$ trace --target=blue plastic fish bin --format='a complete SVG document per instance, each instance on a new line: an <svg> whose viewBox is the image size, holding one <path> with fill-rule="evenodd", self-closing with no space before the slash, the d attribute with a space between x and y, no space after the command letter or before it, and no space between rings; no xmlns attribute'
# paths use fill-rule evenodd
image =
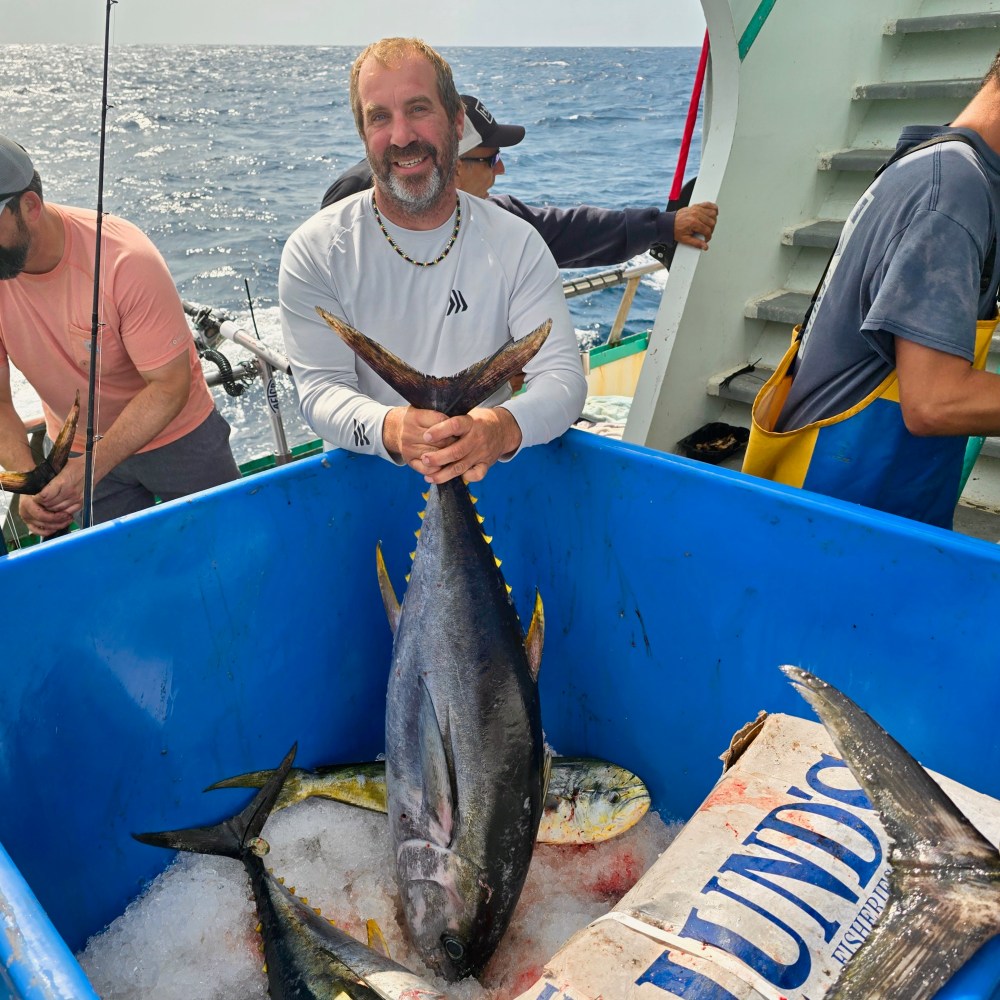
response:
<svg viewBox="0 0 1000 1000"><path fill-rule="evenodd" d="M199 791L223 776L275 765L296 740L300 766L374 757L383 750L385 687L392 644L374 569L378 541L398 592L402 595L425 485L416 474L377 459L331 452L0 559L8 648L0 697L0 839L5 848L0 885L10 922L3 941L19 940L17 955L4 954L6 989L16 997L87 997L85 982L71 954L118 915L170 858L131 840L132 831L176 828L221 820L246 800L246 793ZM1000 551L987 543L745 477L736 473L575 431L494 468L473 491L525 625L537 586L545 602L546 632L540 682L546 735L558 752L604 756L641 774L665 818L688 818L715 784L731 734L761 709L812 717L777 667L794 662L835 684L867 710L923 764L990 795L1000 796L1000 676L993 622L1000 597ZM953 999L1000 994L1000 947L986 947L939 996Z"/></svg>

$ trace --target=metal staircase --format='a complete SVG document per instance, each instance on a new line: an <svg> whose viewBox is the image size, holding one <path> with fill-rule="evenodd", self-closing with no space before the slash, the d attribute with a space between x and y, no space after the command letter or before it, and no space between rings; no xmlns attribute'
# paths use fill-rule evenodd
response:
<svg viewBox="0 0 1000 1000"><path fill-rule="evenodd" d="M725 420L749 425L749 406L788 346L791 328L802 320L812 295L854 203L892 151L901 128L906 124L948 122L980 87L981 76L1000 47L1000 10L991 9L956 13L942 8L955 6L941 1L925 4L920 15L886 22L881 43L885 79L855 85L845 99L851 102L851 121L857 123L851 147L819 154L815 169L823 175L816 187L815 215L775 233L783 247L792 248L784 287L764 289L744 302L743 316L748 328L747 344L757 342L749 357L708 378L707 392L724 404ZM983 450L983 458L1000 458L1000 439L989 439ZM995 370L1000 359L1000 336L994 340L990 366ZM998 461L996 504L1000 508L1000 465ZM734 375L749 363L755 364L752 372ZM955 65L963 67L955 77Z"/></svg>

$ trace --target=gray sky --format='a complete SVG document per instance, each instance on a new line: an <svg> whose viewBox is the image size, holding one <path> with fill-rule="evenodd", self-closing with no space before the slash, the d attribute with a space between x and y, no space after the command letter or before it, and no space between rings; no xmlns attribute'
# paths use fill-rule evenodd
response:
<svg viewBox="0 0 1000 1000"><path fill-rule="evenodd" d="M422 4L409 0L119 0L112 10L112 37L115 44L148 43L292 44L363 45L385 35L416 35L435 45L700 45L705 30L700 0L570 0L427 0ZM106 0L0 0L0 42L103 43Z"/></svg>

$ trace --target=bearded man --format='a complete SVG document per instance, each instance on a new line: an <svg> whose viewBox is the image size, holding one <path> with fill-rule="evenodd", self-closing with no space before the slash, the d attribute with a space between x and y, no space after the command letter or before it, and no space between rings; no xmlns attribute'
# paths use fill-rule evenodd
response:
<svg viewBox="0 0 1000 1000"><path fill-rule="evenodd" d="M497 206L458 191L455 178L458 147L465 125L465 110L446 60L419 39L387 38L368 46L352 64L350 102L374 179L374 186L319 212L292 234L283 251L279 279L279 302L285 342L305 420L328 444L410 465L430 482L441 483L458 476L478 482L496 461L511 458L520 448L548 441L565 431L580 414L586 394L586 382L556 263L536 229ZM414 368L428 375L453 375L552 320L550 336L525 368L525 391L512 398L507 385L469 414L455 417L411 406L354 354L316 312L318 306L370 337Z"/></svg>
<svg viewBox="0 0 1000 1000"><path fill-rule="evenodd" d="M174 282L160 253L142 232L125 220L107 214L102 221L94 427L92 521L98 523L239 478L240 473L229 446L230 426L215 408ZM95 211L50 203L43 198L42 180L25 148L0 135L0 462L7 470L27 471L36 462L12 400L10 365L21 371L41 399L49 437L54 440L77 398L87 400L90 378L97 217ZM32 532L46 538L67 529L84 504L86 421L81 420L67 465L35 496L20 496L20 516Z"/></svg>

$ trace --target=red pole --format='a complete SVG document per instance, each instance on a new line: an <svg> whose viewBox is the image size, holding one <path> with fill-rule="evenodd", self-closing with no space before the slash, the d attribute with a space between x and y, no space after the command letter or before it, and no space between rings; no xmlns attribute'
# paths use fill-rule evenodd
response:
<svg viewBox="0 0 1000 1000"><path fill-rule="evenodd" d="M706 29L700 57L690 101L673 182L669 197L672 203L679 198L684 182L684 174L697 115L707 63L709 51L709 36Z"/></svg>

